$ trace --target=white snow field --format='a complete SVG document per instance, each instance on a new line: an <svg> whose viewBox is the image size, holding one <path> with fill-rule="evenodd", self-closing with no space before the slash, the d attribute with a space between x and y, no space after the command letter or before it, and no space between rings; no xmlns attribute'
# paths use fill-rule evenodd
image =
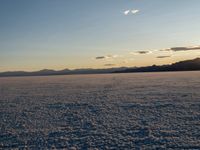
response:
<svg viewBox="0 0 200 150"><path fill-rule="evenodd" d="M200 72L169 72L167 73L146 73L124 74L86 75L51 76L47 77L22 77L0 78L0 149L92 149L192 149L200 149Z"/></svg>

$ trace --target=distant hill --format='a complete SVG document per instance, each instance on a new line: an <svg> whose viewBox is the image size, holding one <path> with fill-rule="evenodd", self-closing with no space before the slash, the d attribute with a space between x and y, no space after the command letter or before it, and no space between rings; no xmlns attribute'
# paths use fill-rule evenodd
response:
<svg viewBox="0 0 200 150"><path fill-rule="evenodd" d="M57 71L53 70L46 69L38 71L30 72L21 71L5 72L0 73L0 77L4 77L19 76L40 76L57 75L63 75L80 74L98 74L111 73L117 71L119 71L127 69L128 68L123 67L121 68L117 68L101 69L89 69L91 68L85 69L78 69L72 70L66 69Z"/></svg>
<svg viewBox="0 0 200 150"><path fill-rule="evenodd" d="M72 70L66 69L57 71L53 70L46 69L38 71L32 72L19 71L9 72L4 72L0 73L0 77L22 76L39 76L58 75L62 75L81 74L96 74L115 73L122 73L141 72L153 72L172 71L193 71L200 70L200 58L195 58L197 59L182 61L169 65L165 65L157 66L155 65L143 67L135 67L129 68L125 67L117 68L99 69L90 69L92 68L84 69L78 69Z"/></svg>
<svg viewBox="0 0 200 150"><path fill-rule="evenodd" d="M118 71L114 71L114 73L121 73L138 72L154 72L171 71L195 71L200 70L200 58L195 58L197 59L183 61L177 62L170 65L165 65L157 66L155 65L143 67L134 68L130 68Z"/></svg>

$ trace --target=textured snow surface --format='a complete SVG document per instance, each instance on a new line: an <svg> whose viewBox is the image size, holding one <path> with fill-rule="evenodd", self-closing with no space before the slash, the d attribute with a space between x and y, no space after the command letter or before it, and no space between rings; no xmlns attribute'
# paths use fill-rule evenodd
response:
<svg viewBox="0 0 200 150"><path fill-rule="evenodd" d="M154 73L91 75L54 76L46 77L30 77L0 78L0 149L13 149L17 148L26 149L51 149L55 148L60 149L148 149L200 149L200 72L177 72L175 73Z"/></svg>

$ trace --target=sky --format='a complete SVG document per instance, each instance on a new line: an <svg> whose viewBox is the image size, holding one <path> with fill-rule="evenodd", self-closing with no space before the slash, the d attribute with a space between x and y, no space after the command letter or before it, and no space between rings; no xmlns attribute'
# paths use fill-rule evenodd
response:
<svg viewBox="0 0 200 150"><path fill-rule="evenodd" d="M71 69L84 68L105 68L127 66L126 67L168 64L182 60L191 59L200 57L200 8L200 0L16 0L0 0L0 72L7 71L25 70L26 71L40 70L45 68L58 70L67 68Z"/></svg>

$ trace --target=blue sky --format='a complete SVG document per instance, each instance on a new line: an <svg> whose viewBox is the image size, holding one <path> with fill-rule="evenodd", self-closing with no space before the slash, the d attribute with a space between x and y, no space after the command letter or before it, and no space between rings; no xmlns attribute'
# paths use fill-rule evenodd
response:
<svg viewBox="0 0 200 150"><path fill-rule="evenodd" d="M122 66L143 66L147 65L171 63L180 60L194 58L200 56L199 49L191 49L180 51L159 51L175 47L198 47L200 44L200 32L199 28L200 24L200 0L105 0L33 0L19 0L15 1L9 0L0 0L0 71L15 70L37 70L45 68L59 69L70 68L101 68L113 66L117 67ZM158 59L159 56L168 56L161 59ZM141 51L149 51L146 53L138 53ZM131 11L126 16L125 11ZM136 9L136 13L130 13ZM100 56L103 59L95 59Z"/></svg>

